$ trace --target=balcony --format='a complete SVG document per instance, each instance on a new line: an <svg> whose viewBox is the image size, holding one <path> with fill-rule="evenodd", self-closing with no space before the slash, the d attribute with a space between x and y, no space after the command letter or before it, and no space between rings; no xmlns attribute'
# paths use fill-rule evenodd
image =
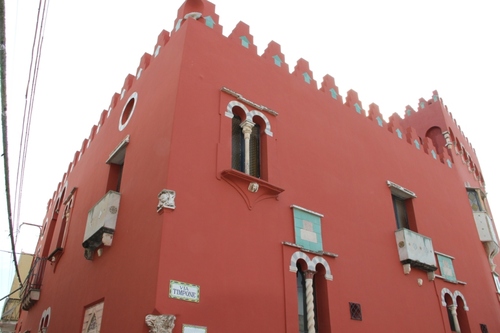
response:
<svg viewBox="0 0 500 333"><path fill-rule="evenodd" d="M436 261L431 238L422 235L407 229L403 228L395 231L396 242L398 249L399 257L404 269L404 274L409 274L412 267L431 273L437 270Z"/></svg>
<svg viewBox="0 0 500 333"><path fill-rule="evenodd" d="M82 246L85 248L85 259L92 260L94 251L102 245L111 246L119 209L120 199L120 193L112 191L109 191L89 212Z"/></svg>
<svg viewBox="0 0 500 333"><path fill-rule="evenodd" d="M35 259L30 272L27 278L24 283L23 287L21 291L21 303L22 309L26 311L30 309L40 298L42 282L45 267L47 260L44 258L39 258L35 258Z"/></svg>
<svg viewBox="0 0 500 333"><path fill-rule="evenodd" d="M480 240L483 242L494 242L498 245L498 242L495 231L493 227L493 223L492 221L486 212L473 212L477 230L479 235Z"/></svg>
<svg viewBox="0 0 500 333"><path fill-rule="evenodd" d="M495 230L493 226L493 222L487 213L488 212L474 211L473 214L480 241L482 242L486 252L490 265L492 272L495 272L496 265L493 261L493 258L498 254L500 250Z"/></svg>

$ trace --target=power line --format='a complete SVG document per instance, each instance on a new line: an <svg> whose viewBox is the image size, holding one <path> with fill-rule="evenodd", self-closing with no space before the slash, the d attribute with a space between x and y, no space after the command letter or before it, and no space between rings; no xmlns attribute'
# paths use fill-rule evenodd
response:
<svg viewBox="0 0 500 333"><path fill-rule="evenodd" d="M9 236L11 243L13 260L17 277L20 285L23 285L20 275L15 248L14 223L18 224L21 206L22 191L31 122L33 110L38 72L41 56L44 26L48 10L48 0L40 0L39 5L30 63L30 68L26 91L22 130L18 162L14 203L14 208L15 218L13 217L12 204L10 193L10 177L8 151L7 120L7 103L6 72L6 45L5 22L5 0L0 0L0 76L2 132L3 143L4 171L7 211L9 227Z"/></svg>
<svg viewBox="0 0 500 333"><path fill-rule="evenodd" d="M34 104L39 65L40 63L43 40L44 25L48 11L48 0L40 0L38 10L35 31L31 53L29 73L28 81L26 86L25 99L21 137L21 140L19 150L18 165L16 181L15 197L14 208L16 225L18 225L21 208L25 166L28 149L29 137Z"/></svg>

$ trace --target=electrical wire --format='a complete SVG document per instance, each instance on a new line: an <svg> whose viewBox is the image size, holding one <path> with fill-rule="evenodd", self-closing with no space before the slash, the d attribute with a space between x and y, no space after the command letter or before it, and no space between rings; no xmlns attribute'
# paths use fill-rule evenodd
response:
<svg viewBox="0 0 500 333"><path fill-rule="evenodd" d="M39 67L40 63L43 40L44 25L48 11L48 0L40 0L39 4L31 55L29 74L25 95L25 101L21 137L21 141L19 149L16 183L14 208L15 216L15 226L19 225L20 214L22 205L22 192L24 180L24 174L28 149L29 137L34 104Z"/></svg>
<svg viewBox="0 0 500 333"><path fill-rule="evenodd" d="M15 246L17 237L14 234L14 223L18 226L21 207L22 192L27 153L28 149L29 135L35 98L36 86L43 42L44 23L48 12L48 0L40 0L39 4L34 38L31 55L30 68L25 97L25 103L19 152L14 201L14 210L12 210L12 199L10 193L10 177L8 151L7 120L6 56L5 12L5 0L0 0L0 76L2 133L3 143L4 171L7 210L9 229L9 235L11 243L13 260L17 278L21 287L23 285L18 266Z"/></svg>

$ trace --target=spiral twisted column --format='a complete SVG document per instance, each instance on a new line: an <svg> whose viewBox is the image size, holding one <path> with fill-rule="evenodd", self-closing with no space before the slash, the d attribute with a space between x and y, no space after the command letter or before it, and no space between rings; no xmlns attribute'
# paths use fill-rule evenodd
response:
<svg viewBox="0 0 500 333"><path fill-rule="evenodd" d="M306 311L307 319L308 333L316 333L315 326L315 316L314 305L313 282L313 277L316 272L314 271L306 271L305 274L306 299Z"/></svg>

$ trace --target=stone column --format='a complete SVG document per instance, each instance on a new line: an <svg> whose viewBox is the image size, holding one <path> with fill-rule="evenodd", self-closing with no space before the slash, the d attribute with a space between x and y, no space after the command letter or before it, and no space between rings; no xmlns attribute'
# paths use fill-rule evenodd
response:
<svg viewBox="0 0 500 333"><path fill-rule="evenodd" d="M457 306L455 305L449 305L448 308L450 311L452 315L454 324L455 326L455 331L453 332L460 333L461 333L460 327L457 314Z"/></svg>
<svg viewBox="0 0 500 333"><path fill-rule="evenodd" d="M308 270L305 273L306 300L306 313L307 317L308 333L316 333L315 328L315 316L314 305L313 282L313 277L316 272Z"/></svg>
<svg viewBox="0 0 500 333"><path fill-rule="evenodd" d="M240 125L242 129L242 133L244 134L245 155L244 164L244 170L245 174L250 174L250 137L252 130L252 129L255 125L256 124L248 120L243 121Z"/></svg>

